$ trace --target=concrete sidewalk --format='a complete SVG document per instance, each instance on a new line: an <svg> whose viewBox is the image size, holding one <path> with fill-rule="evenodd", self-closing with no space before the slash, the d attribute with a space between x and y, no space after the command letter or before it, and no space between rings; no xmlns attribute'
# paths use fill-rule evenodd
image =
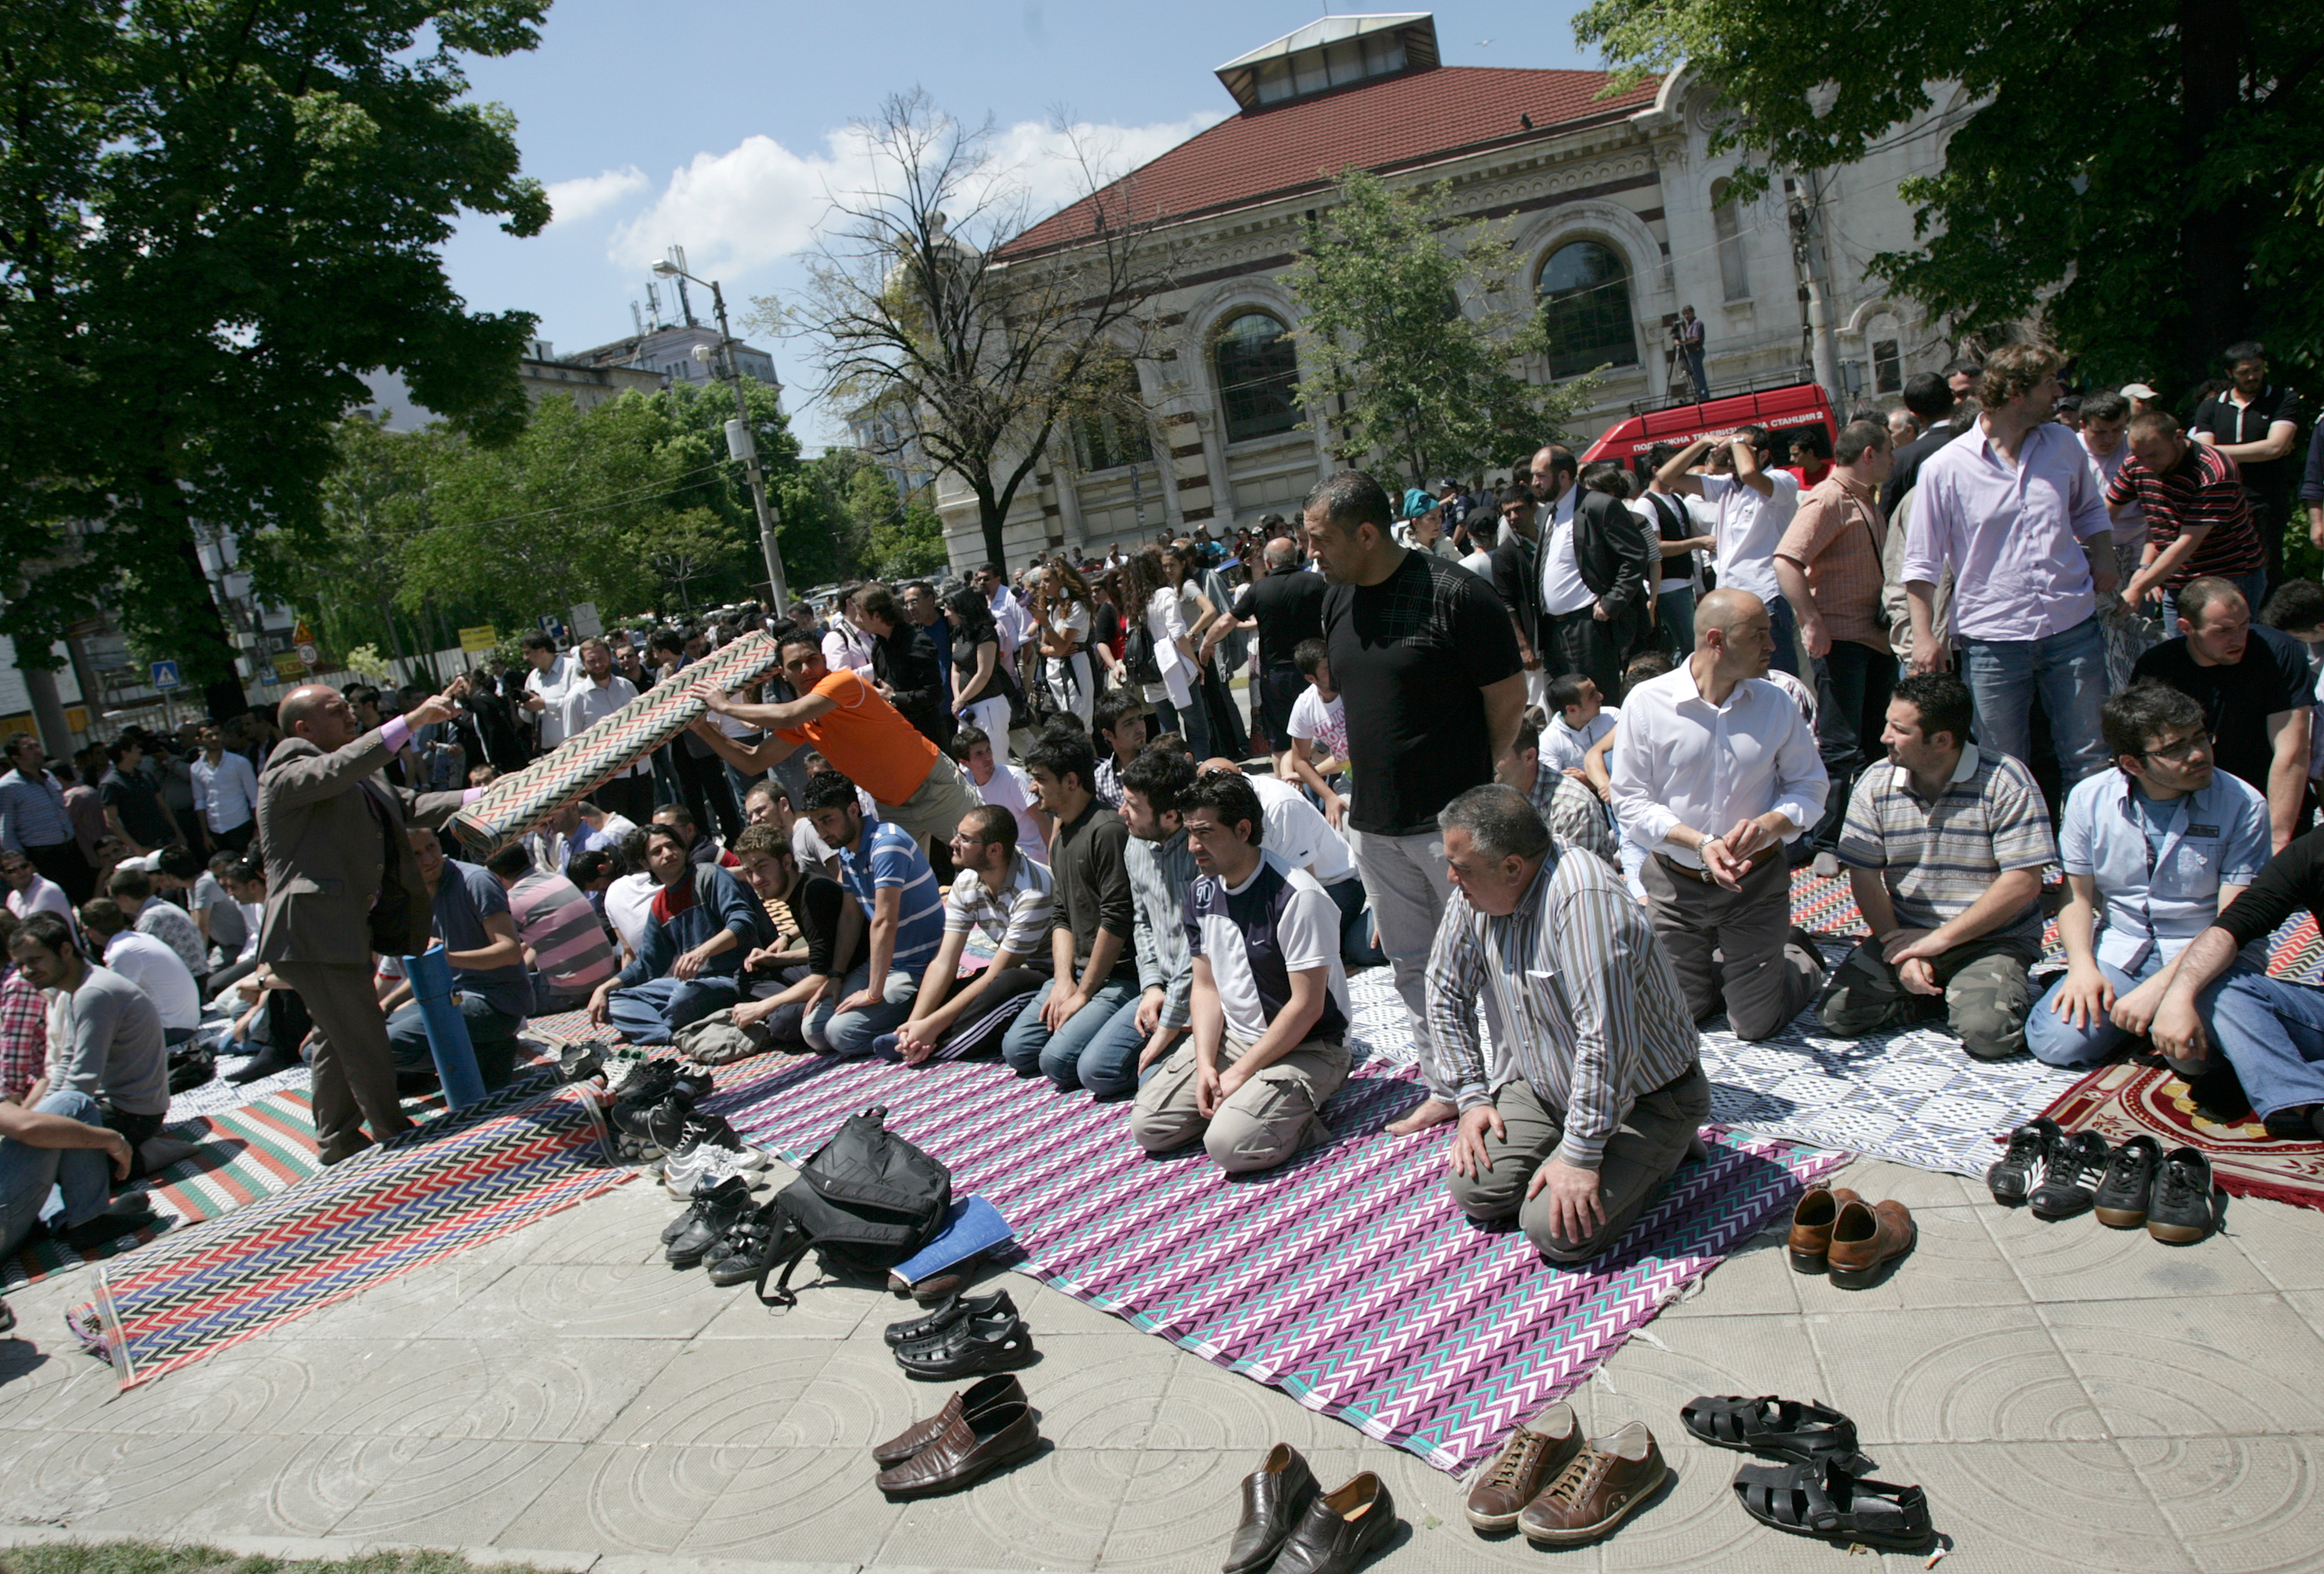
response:
<svg viewBox="0 0 2324 1574"><path fill-rule="evenodd" d="M1885 1480L1923 1483L1957 1570L2318 1570L2324 1553L2324 1216L2269 1203L2228 1203L2224 1234L2184 1250L2083 1221L2052 1226L1995 1207L1975 1182L1860 1162L1840 1182L1914 1208L1921 1244L1890 1282L1855 1294L1787 1271L1777 1232L1760 1236L1620 1351L1572 1401L1594 1433L1646 1420L1672 1464L1675 1484L1605 1543L1554 1554L1469 1529L1452 1477L1018 1275L1003 1275L1046 1353L1023 1376L1052 1449L953 1499L890 1505L873 1489L868 1448L937 1406L950 1387L905 1380L879 1336L908 1305L873 1292L816 1286L787 1312L662 1264L656 1235L678 1207L650 1177L125 1393L64 1334L60 1312L88 1293L78 1274L14 1293L19 1338L0 1345L0 1458L14 1482L0 1541L130 1536L207 1542L281 1556L345 1555L364 1546L422 1545L606 1574L678 1569L1217 1569L1238 1512L1239 1481L1277 1440L1301 1448L1327 1487L1364 1468L1387 1480L1407 1527L1378 1569L1796 1569L1840 1565L1840 1551L1755 1526L1727 1486L1742 1457L1690 1442L1676 1411L1698 1393L1822 1398L1853 1415ZM1895 1554L1845 1568L1921 1569L1923 1559Z"/></svg>

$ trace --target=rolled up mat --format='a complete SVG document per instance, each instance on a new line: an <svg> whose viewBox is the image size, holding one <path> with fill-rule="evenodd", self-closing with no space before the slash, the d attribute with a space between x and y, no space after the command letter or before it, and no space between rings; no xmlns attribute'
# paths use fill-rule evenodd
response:
<svg viewBox="0 0 2324 1574"><path fill-rule="evenodd" d="M779 670L779 647L769 634L755 632L733 642L681 671L674 681L660 683L523 770L495 780L449 821L470 861L482 862L500 847L536 828L558 809L579 799L675 737L706 710L687 694L698 680L710 679L730 692L759 681Z"/></svg>
<svg viewBox="0 0 2324 1574"><path fill-rule="evenodd" d="M444 946L438 942L422 955L402 957L405 976L420 1010L447 1106L456 1111L481 1100L485 1094L465 1019L453 995L454 977Z"/></svg>

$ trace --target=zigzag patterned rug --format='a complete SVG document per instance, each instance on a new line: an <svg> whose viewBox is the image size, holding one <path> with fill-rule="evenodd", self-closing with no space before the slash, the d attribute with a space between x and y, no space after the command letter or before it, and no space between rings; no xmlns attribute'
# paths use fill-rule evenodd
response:
<svg viewBox="0 0 2324 1574"><path fill-rule="evenodd" d="M122 1387L130 1387L397 1275L495 1237L622 1182L629 1173L613 1166L595 1099L528 1078L459 1114L439 1119L218 1219L169 1234L134 1255L99 1266L97 1298L71 1315L90 1347L113 1363Z"/></svg>
<svg viewBox="0 0 2324 1574"><path fill-rule="evenodd" d="M1195 1151L1151 1160L1128 1136L1128 1106L1057 1092L991 1064L936 1063L925 1067L770 1058L742 1063L707 1105L796 1162L826 1139L849 1112L876 1103L890 1107L890 1125L950 1165L957 1191L982 1193L1012 1222L1026 1256L1020 1271L1452 1472L1491 1453L1515 1421L1577 1386L1658 1309L1794 1200L1804 1180L1837 1166L1843 1157L1722 1132L1614 1250L1575 1270L1549 1267L1514 1229L1475 1227L1455 1210L1443 1187L1446 1133L1399 1140L1379 1128L1420 1097L1412 1074L1374 1063L1360 1068L1323 1112L1339 1139L1264 1175L1228 1179Z"/></svg>

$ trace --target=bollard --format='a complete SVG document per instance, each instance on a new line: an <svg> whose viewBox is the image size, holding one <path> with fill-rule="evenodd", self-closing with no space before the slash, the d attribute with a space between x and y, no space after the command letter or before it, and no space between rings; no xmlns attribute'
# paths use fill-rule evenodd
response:
<svg viewBox="0 0 2324 1574"><path fill-rule="evenodd" d="M465 1020L453 995L454 981L444 946L438 942L420 957L406 956L401 958L415 1003L419 1005L440 1083L450 1109L458 1110L482 1100L485 1094Z"/></svg>

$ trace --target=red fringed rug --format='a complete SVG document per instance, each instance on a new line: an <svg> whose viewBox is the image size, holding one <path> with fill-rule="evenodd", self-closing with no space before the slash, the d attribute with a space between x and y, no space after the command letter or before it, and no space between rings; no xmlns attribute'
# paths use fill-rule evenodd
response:
<svg viewBox="0 0 2324 1574"><path fill-rule="evenodd" d="M2068 1132L2095 1130L2114 1144L2142 1133L2155 1137L2166 1149L2191 1145L2209 1154L2218 1183L2231 1195L2277 1200L2324 1210L2324 1141L2282 1141L2270 1138L2256 1118L2223 1125L2198 1114L2185 1082L2165 1068L2126 1062L2098 1068L2071 1088L2043 1113Z"/></svg>

